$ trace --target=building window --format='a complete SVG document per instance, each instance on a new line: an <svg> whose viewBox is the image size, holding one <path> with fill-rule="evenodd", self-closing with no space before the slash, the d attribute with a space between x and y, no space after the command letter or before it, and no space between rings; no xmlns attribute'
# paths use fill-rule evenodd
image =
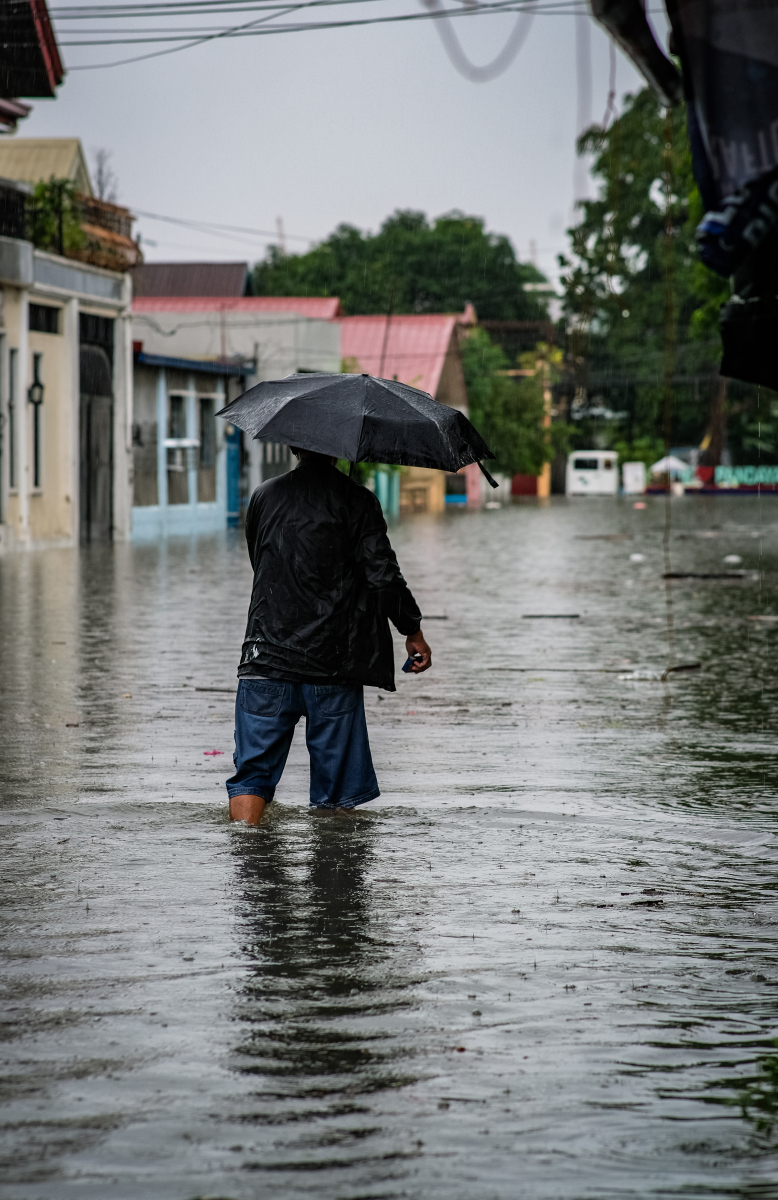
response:
<svg viewBox="0 0 778 1200"><path fill-rule="evenodd" d="M171 395L169 398L169 429L168 433L169 437L178 439L186 437L186 416L185 397L182 395Z"/></svg>
<svg viewBox="0 0 778 1200"><path fill-rule="evenodd" d="M158 454L157 401L155 382L157 373L138 366L135 373L133 404L134 423L132 429L133 459L133 504L139 507L156 506L159 502ZM164 440L165 432L164 426L160 433Z"/></svg>
<svg viewBox="0 0 778 1200"><path fill-rule="evenodd" d="M42 457L41 434L41 413L42 401L31 402L32 414L33 488L39 490L42 486ZM42 382L40 376L43 355L39 353L33 353L33 380L30 390L31 394L36 388L42 392Z"/></svg>
<svg viewBox="0 0 778 1200"><path fill-rule="evenodd" d="M215 405L213 400L209 398L200 398L200 467L209 468L215 466L216 450L216 444Z"/></svg>
<svg viewBox="0 0 778 1200"><path fill-rule="evenodd" d="M17 486L16 475L16 390L18 355L18 350L12 348L9 352L9 389L8 412L9 442L9 487L14 490Z"/></svg>
<svg viewBox="0 0 778 1200"><path fill-rule="evenodd" d="M60 309L49 305L29 303L29 331L49 334L59 334L59 323Z"/></svg>
<svg viewBox="0 0 778 1200"><path fill-rule="evenodd" d="M186 447L169 447L167 453L168 491L168 503L172 505L189 503L188 486L188 456ZM168 439L186 439L187 434L186 423L186 398L182 395L169 395Z"/></svg>
<svg viewBox="0 0 778 1200"><path fill-rule="evenodd" d="M79 317L79 331L81 344L87 344L100 347L105 350L110 363L113 364L114 335L114 320L88 313L80 312Z"/></svg>
<svg viewBox="0 0 778 1200"><path fill-rule="evenodd" d="M291 451L287 445L267 442L263 444L262 454L263 472L263 479L268 479L284 473L291 468Z"/></svg>
<svg viewBox="0 0 778 1200"><path fill-rule="evenodd" d="M214 399L209 397L199 397L199 438L200 442L197 484L197 500L202 503L213 503L216 498L216 420L215 415L216 407Z"/></svg>

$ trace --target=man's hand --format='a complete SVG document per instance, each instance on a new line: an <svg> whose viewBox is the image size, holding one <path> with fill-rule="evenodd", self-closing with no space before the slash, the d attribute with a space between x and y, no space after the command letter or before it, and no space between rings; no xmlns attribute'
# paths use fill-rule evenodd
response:
<svg viewBox="0 0 778 1200"><path fill-rule="evenodd" d="M431 649L424 638L421 629L416 633L406 638L406 647L408 655L421 654L421 661L413 663L410 673L420 673L428 669L431 665Z"/></svg>

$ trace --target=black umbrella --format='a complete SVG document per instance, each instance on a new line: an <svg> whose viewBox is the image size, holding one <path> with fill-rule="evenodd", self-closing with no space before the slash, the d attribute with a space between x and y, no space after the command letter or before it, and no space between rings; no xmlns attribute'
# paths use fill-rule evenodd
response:
<svg viewBox="0 0 778 1200"><path fill-rule="evenodd" d="M409 465L453 471L476 461L493 487L497 486L479 460L495 457L468 419L458 410L436 401L427 393L399 382L380 379L364 374L309 373L259 383L217 413L257 440L282 443L351 461Z"/></svg>

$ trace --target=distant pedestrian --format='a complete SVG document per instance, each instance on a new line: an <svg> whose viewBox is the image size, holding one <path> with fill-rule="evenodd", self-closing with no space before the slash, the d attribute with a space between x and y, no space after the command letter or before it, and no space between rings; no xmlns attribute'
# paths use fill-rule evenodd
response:
<svg viewBox="0 0 778 1200"><path fill-rule="evenodd" d="M421 632L421 613L398 567L377 497L337 470L335 458L292 448L299 461L296 469L262 484L252 495L246 521L246 534L254 581L241 659L235 714L235 772L227 782L230 819L258 823L282 775L297 722L305 715L310 767L310 804L319 809L350 809L380 795L370 752L363 701L363 684L394 690L394 656L389 621L406 637L407 654L419 656L411 668L414 674L428 670L432 653Z"/></svg>

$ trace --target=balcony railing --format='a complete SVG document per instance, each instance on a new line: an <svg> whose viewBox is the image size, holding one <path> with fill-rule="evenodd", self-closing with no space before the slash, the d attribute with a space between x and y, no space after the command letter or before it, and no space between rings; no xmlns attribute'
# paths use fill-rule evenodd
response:
<svg viewBox="0 0 778 1200"><path fill-rule="evenodd" d="M51 180L44 188L38 187L34 195L27 185L0 180L0 236L30 241L39 249L116 271L124 271L142 261L140 247L131 237L133 216L128 209L76 192L67 181Z"/></svg>
<svg viewBox="0 0 778 1200"><path fill-rule="evenodd" d="M18 239L24 239L26 234L26 203L29 197L25 192L11 186L0 184L0 236Z"/></svg>

